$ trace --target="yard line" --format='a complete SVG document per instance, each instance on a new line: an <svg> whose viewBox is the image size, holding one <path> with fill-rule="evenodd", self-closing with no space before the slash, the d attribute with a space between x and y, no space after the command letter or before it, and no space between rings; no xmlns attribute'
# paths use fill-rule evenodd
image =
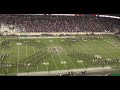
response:
<svg viewBox="0 0 120 90"><path fill-rule="evenodd" d="M60 58L61 61L63 61L62 57L58 54L60 53L57 53ZM66 65L64 63L64 67L66 68L66 71L68 69ZM51 44L55 47L53 43Z"/></svg>
<svg viewBox="0 0 120 90"><path fill-rule="evenodd" d="M9 56L9 61L8 60L9 64L11 64L10 56ZM7 71L7 75L9 71L9 69L7 68L8 69ZM11 48L9 54L11 55ZM11 45L11 40L9 45ZM12 47L12 46L11 46Z"/></svg>
<svg viewBox="0 0 120 90"><path fill-rule="evenodd" d="M61 60L62 62L63 60L59 53L57 53ZM67 70L67 67L64 63L64 65ZM53 45L55 48L54 44Z"/></svg>
<svg viewBox="0 0 120 90"><path fill-rule="evenodd" d="M10 63L11 65L10 57L9 55L9 59L8 63ZM9 70L7 67L7 72L8 74ZM10 49L9 54L11 54L11 50ZM10 44L11 46L11 41Z"/></svg>
<svg viewBox="0 0 120 90"><path fill-rule="evenodd" d="M112 54L109 53L105 47L103 47L102 43L101 46L104 51L107 52L110 55L111 58L115 58L112 56ZM98 42L99 45L99 42ZM109 45L108 46L109 47ZM104 49L103 48L104 48ZM106 50L105 49L106 49ZM114 64L115 65L115 64Z"/></svg>
<svg viewBox="0 0 120 90"><path fill-rule="evenodd" d="M83 63L80 64L84 67L85 67L83 64ZM68 45L67 47L72 51L69 47ZM74 48L78 51L75 46ZM77 57L76 58L79 60Z"/></svg>
<svg viewBox="0 0 120 90"><path fill-rule="evenodd" d="M7 75L9 71L8 68L7 66L7 68ZM7 62L9 63L10 60ZM10 59L10 57L8 58Z"/></svg>
<svg viewBox="0 0 120 90"><path fill-rule="evenodd" d="M91 51L95 56L96 54L94 51L89 48L90 52ZM87 46L86 43L85 46ZM100 65L98 66L103 66L101 65ZM97 40L96 39L96 41L97 41ZM89 40L89 42L90 42L90 41ZM92 44L92 43L91 42L91 44Z"/></svg>
<svg viewBox="0 0 120 90"><path fill-rule="evenodd" d="M66 47L71 51L72 51L68 46ZM81 64L84 69L84 66L81 62ZM78 61L79 59L75 56Z"/></svg>
<svg viewBox="0 0 120 90"><path fill-rule="evenodd" d="M47 70L48 72L48 66L45 64ZM45 63L47 61L43 59ZM44 36L43 39L44 41Z"/></svg>
<svg viewBox="0 0 120 90"><path fill-rule="evenodd" d="M27 52L27 43L26 45L26 59L28 55ZM28 70L28 64L27 66L27 72ZM27 61L28 63L28 58Z"/></svg>
<svg viewBox="0 0 120 90"><path fill-rule="evenodd" d="M89 48L89 49L93 54L96 55L96 53L94 51ZM87 47L86 43L85 46ZM91 44L93 44L91 43ZM97 40L96 40L97 41ZM91 42L91 41L90 42Z"/></svg>
<svg viewBox="0 0 120 90"><path fill-rule="evenodd" d="M19 72L18 68L19 60L19 45L18 46L18 56L17 67L17 75ZM20 37L19 39L19 43L20 43Z"/></svg>
<svg viewBox="0 0 120 90"><path fill-rule="evenodd" d="M64 48L65 52L65 53L68 58L74 67L74 68L78 69L77 68L73 62L72 61L70 57L68 57L68 56L65 49ZM62 48L61 44L60 47ZM57 40L56 41L58 44Z"/></svg>
<svg viewBox="0 0 120 90"><path fill-rule="evenodd" d="M111 41L105 40L103 41L105 41L109 43L109 44L113 46L111 43ZM120 49L120 48L116 48L119 49Z"/></svg>
<svg viewBox="0 0 120 90"><path fill-rule="evenodd" d="M80 48L83 49L88 55L88 53L85 48ZM93 67L94 67L91 63L90 65ZM78 44L77 42L78 46L81 46ZM83 41L82 40L82 42L83 42Z"/></svg>
<svg viewBox="0 0 120 90"><path fill-rule="evenodd" d="M51 57L54 63L57 70L59 70L56 63L55 62L55 61L52 55L51 56ZM44 37L44 39L45 44L46 42ZM47 47L48 49L48 46Z"/></svg>
<svg viewBox="0 0 120 90"><path fill-rule="evenodd" d="M27 44L26 46L26 58L27 56Z"/></svg>
<svg viewBox="0 0 120 90"><path fill-rule="evenodd" d="M4 49L3 47L2 54L4 53ZM0 62L1 62L1 61L0 60Z"/></svg>
<svg viewBox="0 0 120 90"><path fill-rule="evenodd" d="M52 60L54 63L57 70L60 70L58 68L52 55L51 56ZM44 37L44 39L45 44L46 42ZM48 50L48 45L47 48ZM47 45L47 44L46 43L46 45Z"/></svg>
<svg viewBox="0 0 120 90"><path fill-rule="evenodd" d="M4 53L4 49L3 47L2 54Z"/></svg>
<svg viewBox="0 0 120 90"><path fill-rule="evenodd" d="M95 41L102 46L101 47L99 46L102 49L104 50L104 52L108 53L112 59L113 57L111 54L109 54L109 52L107 52L107 50L105 50L106 49L105 47L102 48L103 45L99 43L98 41ZM113 70L113 71L115 71ZM108 46L109 47L109 46ZM104 48L104 49L103 48ZM114 64L115 65L115 64Z"/></svg>
<svg viewBox="0 0 120 90"><path fill-rule="evenodd" d="M39 71L38 66L36 63L37 69L37 71ZM35 54L35 50L33 46L33 50L34 54ZM36 57L35 55L35 62L36 61L37 63Z"/></svg>
<svg viewBox="0 0 120 90"><path fill-rule="evenodd" d="M89 48L89 52L90 50L95 56L96 53L94 51ZM83 45L87 47L86 43L82 42L85 44Z"/></svg>
<svg viewBox="0 0 120 90"><path fill-rule="evenodd" d="M2 54L4 52L4 48L3 47ZM1 40L3 40L2 38Z"/></svg>
<svg viewBox="0 0 120 90"><path fill-rule="evenodd" d="M115 58L110 54L109 53L107 50L104 50L107 48L103 47L102 49L110 55L111 58ZM102 45L101 46L102 48ZM109 48L109 45L108 46ZM103 48L104 48L105 49L103 49ZM115 64L114 63L114 65L115 65Z"/></svg>
<svg viewBox="0 0 120 90"><path fill-rule="evenodd" d="M106 52L112 57L114 57L110 55L109 52L108 52L101 47L99 45L103 45L100 43L96 40L96 42L98 42L98 46L102 49L103 49L105 53ZM89 49L92 51L90 48ZM91 41L90 40L90 42L91 42ZM100 66L101 66L101 65L100 64Z"/></svg>
<svg viewBox="0 0 120 90"><path fill-rule="evenodd" d="M58 71L59 69L58 68L52 55L51 56L51 57L57 69Z"/></svg>
<svg viewBox="0 0 120 90"><path fill-rule="evenodd" d="M113 59L114 57L109 53L105 47L103 47L103 45L101 44L101 47L99 46L99 47L104 50L104 52L108 53ZM99 44L98 40L97 43ZM104 48L104 49L103 48ZM106 50L105 50L106 49Z"/></svg>

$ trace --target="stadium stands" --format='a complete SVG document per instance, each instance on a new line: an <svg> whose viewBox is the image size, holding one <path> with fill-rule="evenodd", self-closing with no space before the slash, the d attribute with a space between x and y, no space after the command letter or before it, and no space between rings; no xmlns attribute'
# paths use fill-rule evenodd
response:
<svg viewBox="0 0 120 90"><path fill-rule="evenodd" d="M10 30L15 30L21 32L103 32L105 31L114 32L115 29L113 28L119 29L120 27L119 25L120 21L116 19L100 17L93 17L77 16L59 16L43 15L36 15L38 16L32 15L12 15L8 14L4 15L5 14L1 15L0 16L1 21L0 22L1 26L7 27Z"/></svg>

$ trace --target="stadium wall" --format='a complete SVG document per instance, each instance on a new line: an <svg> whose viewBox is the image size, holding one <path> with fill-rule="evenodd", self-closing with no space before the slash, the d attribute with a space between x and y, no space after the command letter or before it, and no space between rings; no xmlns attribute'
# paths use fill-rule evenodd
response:
<svg viewBox="0 0 120 90"><path fill-rule="evenodd" d="M98 35L107 34L114 35L114 33L110 32L93 32L95 33L91 32L42 32L38 33L8 33L4 35L18 35L18 36L22 35L33 36L46 34L47 36L47 34L50 35L50 34L53 35L57 36L62 34L63 35L74 35L79 34L80 35L84 35L89 34L87 35L92 34Z"/></svg>

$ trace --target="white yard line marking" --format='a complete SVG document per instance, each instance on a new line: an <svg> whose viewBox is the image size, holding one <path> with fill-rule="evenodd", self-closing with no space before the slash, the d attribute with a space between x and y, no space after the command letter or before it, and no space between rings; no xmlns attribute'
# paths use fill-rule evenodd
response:
<svg viewBox="0 0 120 90"><path fill-rule="evenodd" d="M57 53L60 58L61 61L63 61L63 60L59 53ZM67 67L64 63L64 65L67 70ZM53 45L55 48L54 44Z"/></svg>
<svg viewBox="0 0 120 90"><path fill-rule="evenodd" d="M51 56L51 57L55 65L57 70L59 70L55 61L52 55ZM44 39L45 44L46 42L44 37ZM48 49L48 46L47 47Z"/></svg>
<svg viewBox="0 0 120 90"><path fill-rule="evenodd" d="M52 55L51 56L51 57L54 63L57 70L59 70L56 63L55 62L55 61ZM44 39L45 44L46 42L44 37ZM47 49L48 49L48 45L46 44L47 45Z"/></svg>
<svg viewBox="0 0 120 90"><path fill-rule="evenodd" d="M36 63L37 69L37 71L39 71L38 66ZM34 54L35 54L35 50L33 46L33 50ZM36 57L35 55L35 62L36 61L37 63Z"/></svg>
<svg viewBox="0 0 120 90"><path fill-rule="evenodd" d="M85 66L81 63L80 63L84 69ZM66 47L71 51L72 51L68 46ZM79 58L75 56L78 61L79 61ZM77 50L76 47L75 49Z"/></svg>
<svg viewBox="0 0 120 90"><path fill-rule="evenodd" d="M107 51L107 49L105 47L103 47L103 45L101 44L101 47L104 50L104 52L108 53L110 55L111 58L115 58L113 57L114 56ZM99 42L97 42L99 44ZM109 45L108 45L109 48ZM103 48L104 48L104 49ZM105 49L106 49L106 50ZM114 64L115 65L115 64Z"/></svg>
<svg viewBox="0 0 120 90"><path fill-rule="evenodd" d="M92 50L89 48L89 52L90 50L92 54L96 55L96 53ZM85 44L83 45L87 47L87 45ZM99 66L103 67L100 65L99 65ZM96 41L97 43L97 40ZM89 40L89 42L90 42L90 41ZM83 43L84 43L84 42L83 41Z"/></svg>
<svg viewBox="0 0 120 90"><path fill-rule="evenodd" d="M57 70L60 70L58 68L52 55L51 56L52 60L54 63ZM45 44L46 42L44 37L44 39ZM48 45L47 48L48 50ZM46 45L47 45L47 44L46 43Z"/></svg>
<svg viewBox="0 0 120 90"><path fill-rule="evenodd" d="M19 60L19 44L18 46L18 56L17 67L17 75L19 72L18 68ZM20 44L20 40L19 38L19 42Z"/></svg>
<svg viewBox="0 0 120 90"><path fill-rule="evenodd" d="M2 53L4 53L4 49L3 47ZM2 40L3 40L3 39L2 38Z"/></svg>
<svg viewBox="0 0 120 90"><path fill-rule="evenodd" d="M9 55L9 59L8 63L11 64L10 57ZM10 56L11 54L11 49L9 52ZM7 72L8 73L9 72L9 68L6 69L8 69ZM10 43L11 45L11 42Z"/></svg>
<svg viewBox="0 0 120 90"><path fill-rule="evenodd" d="M89 51L93 52L91 53L95 55L97 54L92 50L89 48ZM86 43L84 42L83 41L84 45L85 46L87 47ZM91 46L92 46L92 45L91 44Z"/></svg>
<svg viewBox="0 0 120 90"><path fill-rule="evenodd" d="M60 57L60 59L62 62L63 60L59 53L56 54ZM67 67L64 63L64 67L66 68L67 71ZM53 47L55 47L53 43L52 42Z"/></svg>
<svg viewBox="0 0 120 90"><path fill-rule="evenodd" d="M67 54L65 49L64 48L65 52L64 51L65 54L68 58L74 67L74 68L78 69L77 68L74 63L73 63L71 59ZM59 44L61 48L63 47ZM58 44L57 40L56 41Z"/></svg>
<svg viewBox="0 0 120 90"><path fill-rule="evenodd" d="M2 54L3 54L5 50L4 49L3 47Z"/></svg>
<svg viewBox="0 0 120 90"><path fill-rule="evenodd" d="M26 46L26 59L28 57L27 50L27 43ZM28 64L27 66L27 72L28 70ZM27 60L28 62L28 59Z"/></svg>
<svg viewBox="0 0 120 90"><path fill-rule="evenodd" d="M45 64L47 71L49 70L48 66ZM43 59L45 63L47 61ZM44 36L43 39L44 41ZM45 44L45 41L44 42Z"/></svg>
<svg viewBox="0 0 120 90"><path fill-rule="evenodd" d="M85 48L80 48L82 49L87 53L88 53ZM95 67L91 64L89 64L93 67ZM78 46L81 46L78 44L77 42ZM83 41L82 40L82 42L83 42Z"/></svg>
<svg viewBox="0 0 120 90"><path fill-rule="evenodd" d="M11 57L10 59L11 55L11 49L9 53L10 54L9 59L9 64L11 64ZM13 48L11 44L11 40L10 42L11 48ZM9 72L9 68L7 72L8 74ZM10 73L11 75L11 72Z"/></svg>
<svg viewBox="0 0 120 90"><path fill-rule="evenodd" d="M111 54L109 54L109 52L107 51L107 49L104 47L102 48L103 44L100 44L97 40L96 41L98 44L101 45L101 47L99 46L102 49L104 50L104 52L105 52L110 55L111 58L113 58L113 56ZM108 46L109 47L109 46ZM104 48L104 49L103 49ZM106 50L105 50L106 49Z"/></svg>
<svg viewBox="0 0 120 90"><path fill-rule="evenodd" d="M109 44L113 46L114 45L110 42L112 41L107 40L103 40L105 41L109 43ZM118 48L116 49L120 49L120 48Z"/></svg>
<svg viewBox="0 0 120 90"><path fill-rule="evenodd" d="M99 46L102 50L104 50L104 52L108 53L113 59L114 57L109 53L105 47L103 47L103 45L101 44L101 47ZM100 43L97 41L98 44ZM103 49L104 48L104 49ZM105 49L106 49L106 50Z"/></svg>
<svg viewBox="0 0 120 90"><path fill-rule="evenodd" d="M60 70L58 68L52 55L51 56L51 57L55 65L57 70Z"/></svg>
<svg viewBox="0 0 120 90"><path fill-rule="evenodd" d="M107 52L110 55L111 58L115 58L108 52L107 49L101 45L101 47L103 47L102 49L104 50L104 52ZM109 44L108 47L109 47ZM116 65L114 64L114 65ZM99 42L98 42L99 43ZM104 48L104 49L103 48ZM105 49L106 49L106 50ZM114 70L113 70L114 71Z"/></svg>

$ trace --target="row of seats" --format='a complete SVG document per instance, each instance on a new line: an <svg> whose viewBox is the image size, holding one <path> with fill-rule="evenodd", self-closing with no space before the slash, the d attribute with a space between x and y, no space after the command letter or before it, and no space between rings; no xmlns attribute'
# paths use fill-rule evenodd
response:
<svg viewBox="0 0 120 90"><path fill-rule="evenodd" d="M10 28L11 30L15 28L21 32L102 32L107 31L114 32L115 29L120 29L119 22L120 24L120 20L110 18L96 17L75 16L59 16L43 15L0 15L0 24L6 26ZM11 26L12 24L12 28Z"/></svg>

